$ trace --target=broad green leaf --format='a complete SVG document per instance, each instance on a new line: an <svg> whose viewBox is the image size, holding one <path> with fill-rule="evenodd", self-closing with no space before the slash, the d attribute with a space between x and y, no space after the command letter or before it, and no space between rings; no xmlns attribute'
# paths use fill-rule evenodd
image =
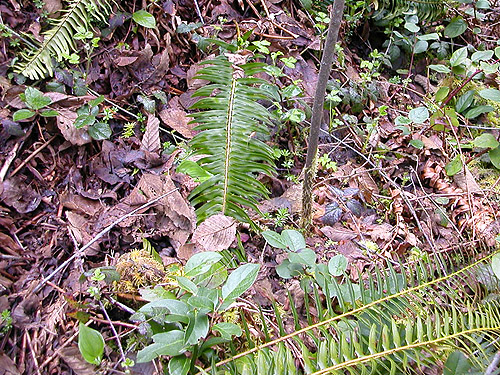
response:
<svg viewBox="0 0 500 375"><path fill-rule="evenodd" d="M240 337L242 333L242 332L241 328L237 325L229 322L222 322L215 324L212 328L212 330L219 332L221 335L221 337L227 340L231 340L232 335L233 336Z"/></svg>
<svg viewBox="0 0 500 375"><path fill-rule="evenodd" d="M450 90L450 88L448 87L440 87L436 93L435 96L436 101L439 102L443 101L447 96Z"/></svg>
<svg viewBox="0 0 500 375"><path fill-rule="evenodd" d="M267 230L269 231L264 231L261 233L262 235L270 246L280 249L285 249L287 248L287 244L280 234L273 231Z"/></svg>
<svg viewBox="0 0 500 375"><path fill-rule="evenodd" d="M500 147L496 147L498 148L493 149L488 152L488 154L493 165L498 169L500 169Z"/></svg>
<svg viewBox="0 0 500 375"><path fill-rule="evenodd" d="M37 110L41 109L52 103L52 100L48 97L44 96L42 92L35 88L31 87L27 87L24 93L25 102L30 109Z"/></svg>
<svg viewBox="0 0 500 375"><path fill-rule="evenodd" d="M401 116L396 117L395 121L395 125L400 126L404 125L408 125L411 124L412 121L407 117L403 116L399 115Z"/></svg>
<svg viewBox="0 0 500 375"><path fill-rule="evenodd" d="M102 122L98 122L93 125L89 126L88 130L87 130L89 134L93 139L98 140L102 140L109 139L111 136L112 132L110 127L109 124Z"/></svg>
<svg viewBox="0 0 500 375"><path fill-rule="evenodd" d="M430 66L429 64L429 69L433 70L439 73L446 73L444 74L451 72L451 69L446 66L442 64L431 64Z"/></svg>
<svg viewBox="0 0 500 375"><path fill-rule="evenodd" d="M75 128L79 129L85 126L88 126L94 124L96 120L96 117L92 115L86 114L80 114L76 119L74 123Z"/></svg>
<svg viewBox="0 0 500 375"><path fill-rule="evenodd" d="M495 101L496 102L500 102L500 90L494 89L484 89L480 91L479 90L479 95L483 98L489 100Z"/></svg>
<svg viewBox="0 0 500 375"><path fill-rule="evenodd" d="M304 249L306 246L305 239L304 241L304 236L299 232L295 230L283 230L281 234L282 239L284 240L287 246L291 251L295 252L299 250Z"/></svg>
<svg viewBox="0 0 500 375"><path fill-rule="evenodd" d="M456 157L445 166L445 170L448 176L452 176L461 171L463 167L463 163L461 158L459 154Z"/></svg>
<svg viewBox="0 0 500 375"><path fill-rule="evenodd" d="M476 8L479 9L490 9L491 4L490 3L488 0L478 0L475 5Z"/></svg>
<svg viewBox="0 0 500 375"><path fill-rule="evenodd" d="M185 333L184 339L185 345L194 345L198 343L200 339L204 338L207 336L209 329L209 323L208 316L195 310L189 314L189 323Z"/></svg>
<svg viewBox="0 0 500 375"><path fill-rule="evenodd" d="M186 291L194 295L196 295L198 291L198 289L195 283L194 283L189 279L185 277L181 276L177 276L177 281L180 287Z"/></svg>
<svg viewBox="0 0 500 375"><path fill-rule="evenodd" d="M282 263L275 268L276 272L277 272L278 276L284 279L288 279L297 276L299 276L303 270L303 268L300 264L296 263L291 263L289 259L285 259Z"/></svg>
<svg viewBox="0 0 500 375"><path fill-rule="evenodd" d="M44 110L40 112L40 115L43 117L54 117L59 115L59 113L55 110L50 109L48 110Z"/></svg>
<svg viewBox="0 0 500 375"><path fill-rule="evenodd" d="M256 280L261 265L249 263L239 267L230 274L226 282L222 288L222 295L223 301L219 309L220 310L224 310L248 289Z"/></svg>
<svg viewBox="0 0 500 375"><path fill-rule="evenodd" d="M215 288L221 285L226 281L228 274L227 269L221 262L217 262L210 267L209 270L194 277L193 281L198 287Z"/></svg>
<svg viewBox="0 0 500 375"><path fill-rule="evenodd" d="M329 273L333 276L339 276L343 274L346 270L347 268L348 262L347 258L343 255L342 254L338 254L331 258L328 263L328 269Z"/></svg>
<svg viewBox="0 0 500 375"><path fill-rule="evenodd" d="M213 312L215 307L214 302L210 299L204 296L191 296L187 301L188 305L194 308L199 310L201 312L206 313Z"/></svg>
<svg viewBox="0 0 500 375"><path fill-rule="evenodd" d="M456 17L451 20L451 21L446 27L444 31L444 35L450 38L454 38L464 33L467 29L467 24L465 20L461 17Z"/></svg>
<svg viewBox="0 0 500 375"><path fill-rule="evenodd" d="M421 35L417 36L417 39L423 41L435 40L439 40L439 35L436 33L431 33L429 34Z"/></svg>
<svg viewBox="0 0 500 375"><path fill-rule="evenodd" d="M500 254L495 254L497 255L493 256L491 266L494 273L496 277L500 280Z"/></svg>
<svg viewBox="0 0 500 375"><path fill-rule="evenodd" d="M169 312L170 314L179 316L185 318L190 310L188 306L185 302L179 300L173 299L163 299L150 302L140 308L138 311L145 314L150 316L154 316L155 312L159 310L163 309ZM186 319L182 319L187 322L187 317Z"/></svg>
<svg viewBox="0 0 500 375"><path fill-rule="evenodd" d="M492 74L497 72L499 67L500 67L500 63L490 63L485 61L481 61L479 65L480 69L482 69L485 75L486 74Z"/></svg>
<svg viewBox="0 0 500 375"><path fill-rule="evenodd" d="M472 369L472 365L466 356L462 352L457 350L451 353L445 363L443 371L443 375L447 375L466 374Z"/></svg>
<svg viewBox="0 0 500 375"><path fill-rule="evenodd" d="M184 355L180 355L174 357L169 360L168 365L168 371L169 375L187 375L190 368L191 362L190 358L188 358Z"/></svg>
<svg viewBox="0 0 500 375"><path fill-rule="evenodd" d="M427 108L425 107L417 107L419 108L415 108L410 111L408 116L411 121L417 124L421 124L425 122L425 121L429 119L429 112Z"/></svg>
<svg viewBox="0 0 500 375"><path fill-rule="evenodd" d="M414 53L417 54L427 51L429 45L427 41L419 40L415 43L414 49Z"/></svg>
<svg viewBox="0 0 500 375"><path fill-rule="evenodd" d="M141 363L148 362L162 355L177 356L183 352L184 344L184 332L179 330L174 330L172 331L164 332L153 335L154 343L146 347L138 352L136 362Z"/></svg>
<svg viewBox="0 0 500 375"><path fill-rule="evenodd" d="M472 108L466 112L464 116L468 119L472 119L484 113L492 112L495 109L491 106L487 105L480 105L482 106L477 106Z"/></svg>
<svg viewBox="0 0 500 375"><path fill-rule="evenodd" d="M463 63L464 63L467 58L468 54L467 47L462 47L454 52L451 57L450 60L450 66L455 67Z"/></svg>
<svg viewBox="0 0 500 375"><path fill-rule="evenodd" d="M132 14L132 16L133 20L140 25L147 28L156 28L156 21L153 15L144 10L140 10Z"/></svg>
<svg viewBox="0 0 500 375"><path fill-rule="evenodd" d="M414 23L410 22L406 22L404 26L408 31L415 33L419 31L420 29L420 27Z"/></svg>
<svg viewBox="0 0 500 375"><path fill-rule="evenodd" d="M420 140L416 139L412 139L411 141L410 139L409 145L410 145L420 150L424 148L424 143Z"/></svg>
<svg viewBox="0 0 500 375"><path fill-rule="evenodd" d="M500 59L500 46L499 46L495 48L494 51L496 57Z"/></svg>
<svg viewBox="0 0 500 375"><path fill-rule="evenodd" d="M13 121L18 121L26 119L31 117L35 115L37 113L28 109L22 109L15 112L14 111L13 117Z"/></svg>
<svg viewBox="0 0 500 375"><path fill-rule="evenodd" d="M289 253L289 259L291 263L296 263L311 267L315 266L316 258L316 254L313 250L309 249L302 249L302 250L295 252L293 252Z"/></svg>
<svg viewBox="0 0 500 375"><path fill-rule="evenodd" d="M489 133L484 133L474 139L473 144L475 147L484 148L489 148L493 149L499 146L499 143L493 135Z"/></svg>
<svg viewBox="0 0 500 375"><path fill-rule="evenodd" d="M475 62L480 61L485 61L491 59L493 56L494 52L490 50L486 50L488 51L477 51L473 53L471 57L471 61Z"/></svg>
<svg viewBox="0 0 500 375"><path fill-rule="evenodd" d="M459 97L456 103L455 108L457 112L461 113L468 109L471 105L474 99L475 90L469 90L464 94Z"/></svg>
<svg viewBox="0 0 500 375"><path fill-rule="evenodd" d="M206 272L211 268L213 264L217 263L218 261L222 259L222 255L218 253L214 252L202 252L193 255L187 262L184 268L184 272L187 277L193 277L202 274Z"/></svg>
<svg viewBox="0 0 500 375"><path fill-rule="evenodd" d="M79 326L79 330L78 345L80 352L85 360L89 363L99 365L101 362L105 344L101 333L91 328L86 326L80 322Z"/></svg>

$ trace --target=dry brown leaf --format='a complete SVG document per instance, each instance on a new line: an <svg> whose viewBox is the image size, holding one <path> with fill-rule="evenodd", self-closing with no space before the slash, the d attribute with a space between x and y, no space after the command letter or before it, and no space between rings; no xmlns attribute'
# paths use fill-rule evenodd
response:
<svg viewBox="0 0 500 375"><path fill-rule="evenodd" d="M358 187L360 190L361 196L363 197L364 201L368 203L372 203L372 194L379 194L379 189L375 182L365 167L360 167L356 169L357 173Z"/></svg>
<svg viewBox="0 0 500 375"><path fill-rule="evenodd" d="M80 352L77 346L69 346L71 347L64 348L60 350L59 355L75 374L80 375L91 375L95 374L95 366L85 361Z"/></svg>
<svg viewBox="0 0 500 375"><path fill-rule="evenodd" d="M222 214L218 214L210 217L198 226L195 231L192 238L193 243L201 246L204 251L220 251L228 248L233 242L236 236L236 221L232 218Z"/></svg>
<svg viewBox="0 0 500 375"><path fill-rule="evenodd" d="M157 117L153 115L149 115L146 127L146 130L143 136L141 144L141 149L148 152L157 154L160 150L161 146L159 130L159 124L160 122Z"/></svg>
<svg viewBox="0 0 500 375"><path fill-rule="evenodd" d="M196 221L196 216L193 209L181 195L178 191L175 191L159 201L153 209L159 213L154 221L149 224L154 225L156 233L167 235L170 239L171 244L176 250L185 243L194 230ZM165 175L158 176L153 174L144 174L134 190L123 202L131 206L136 206L152 200L176 188L170 177ZM136 207L129 207L128 212Z"/></svg>
<svg viewBox="0 0 500 375"><path fill-rule="evenodd" d="M68 226L76 241L81 245L85 244L91 241L93 237L90 232L89 226L90 224L89 220L83 216L71 211L67 211L66 214L69 224ZM99 247L97 243L95 243L89 248L85 252L86 255L95 255L99 252Z"/></svg>
<svg viewBox="0 0 500 375"><path fill-rule="evenodd" d="M86 127L78 129L74 126L74 123L78 115L77 116L76 110L62 108L58 110L58 114L56 118L58 127L62 134L64 138L72 144L80 146L91 142L93 140L88 133Z"/></svg>
<svg viewBox="0 0 500 375"><path fill-rule="evenodd" d="M162 121L169 127L175 130L181 134L184 138L190 139L194 136L193 129L197 124L195 123L190 123L191 119L187 117L186 112L180 108L179 99L176 97L169 102L169 108L162 110L159 114Z"/></svg>
<svg viewBox="0 0 500 375"><path fill-rule="evenodd" d="M1 354L0 357L0 375L21 375L21 373L16 366L16 364L5 354Z"/></svg>
<svg viewBox="0 0 500 375"><path fill-rule="evenodd" d="M336 242L355 239L359 235L355 232L342 227L337 227L325 226L321 228L320 227L320 231L331 240Z"/></svg>
<svg viewBox="0 0 500 375"><path fill-rule="evenodd" d="M481 188L467 166L465 166L465 174L462 170L453 176L454 181L457 185L460 188L464 191L470 194L477 193L483 193Z"/></svg>

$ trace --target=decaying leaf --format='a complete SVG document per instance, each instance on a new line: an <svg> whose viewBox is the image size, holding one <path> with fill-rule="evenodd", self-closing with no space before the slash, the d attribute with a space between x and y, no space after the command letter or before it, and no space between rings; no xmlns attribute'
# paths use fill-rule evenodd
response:
<svg viewBox="0 0 500 375"><path fill-rule="evenodd" d="M159 114L160 118L166 125L172 129L178 131L184 138L190 139L194 136L193 129L197 124L195 123L188 123L192 120L187 117L186 113L181 107L179 103L179 99L177 97L172 99L169 103L169 108L162 110Z"/></svg>
<svg viewBox="0 0 500 375"><path fill-rule="evenodd" d="M196 244L202 247L204 251L220 251L228 248L233 242L236 236L236 222L234 219L221 214L218 214L210 217L198 226L193 234L192 241Z"/></svg>
<svg viewBox="0 0 500 375"><path fill-rule="evenodd" d="M58 114L56 118L57 125L63 136L66 140L75 145L80 146L91 142L92 140L85 127L78 129L73 125L78 115L74 109L68 109L62 108L58 110Z"/></svg>
<svg viewBox="0 0 500 375"><path fill-rule="evenodd" d="M153 115L149 115L146 127L146 130L142 138L141 147L144 151L156 154L160 151L161 147L159 131L159 121L157 117Z"/></svg>

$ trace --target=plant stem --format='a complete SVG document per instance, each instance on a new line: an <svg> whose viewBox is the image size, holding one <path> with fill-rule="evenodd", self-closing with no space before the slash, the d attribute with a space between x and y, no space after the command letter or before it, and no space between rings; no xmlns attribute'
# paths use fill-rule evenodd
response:
<svg viewBox="0 0 500 375"><path fill-rule="evenodd" d="M316 169L314 163L317 153L319 134L321 125L326 88L332 65L335 49L335 45L337 41L345 4L345 0L335 0L331 13L327 36L323 51L313 105L310 132L308 142L308 149L304 169L305 173L303 185L302 210L301 226L307 230L312 221L312 189L316 173Z"/></svg>

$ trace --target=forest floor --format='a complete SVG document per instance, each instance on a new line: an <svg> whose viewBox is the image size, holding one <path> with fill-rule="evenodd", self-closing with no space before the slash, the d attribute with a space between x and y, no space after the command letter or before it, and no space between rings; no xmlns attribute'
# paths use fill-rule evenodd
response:
<svg viewBox="0 0 500 375"><path fill-rule="evenodd" d="M287 110L298 109L299 122L291 118L272 128L267 144L276 149L278 175L260 178L270 191L270 198L259 203L264 216L252 216L260 227L278 231L300 227L302 169L307 148L308 120L299 121L302 114L309 114L317 81L321 42L327 24L292 0L199 0L199 11L190 0L120 2L120 13L113 13L109 28L94 31L101 39L87 56L82 49L79 63L55 71L54 78L33 82L12 74L11 63L25 49L12 41L29 30L39 42L47 26L46 15L62 9L60 0L37 2L10 0L0 2L1 22L17 34L2 33L0 57L0 267L0 312L8 311L1 316L0 374L94 374L95 368L82 359L78 351L78 312L92 310L86 284L80 276L91 268L115 265L120 255L141 247L146 238L166 264L183 263L203 247L191 238L198 225L188 195L198 183L176 169L196 131L188 116L194 91L205 83L194 77L202 61L218 51L213 45L200 48L205 38L218 38L230 43L251 30L250 42L263 54L263 60L272 65L272 53L281 52L281 57L297 59L294 68L283 67L284 76L272 79L281 89L295 83L302 94L286 104ZM442 75L430 74L428 66L439 60L431 54L402 54L390 70L374 50L383 51L387 27L375 25L367 6L348 5L349 20L341 23L340 50L330 77L338 82L342 102L326 113L321 135L317 178L314 193L314 225L305 240L323 262L340 253L347 259L347 272L355 282L363 270L390 263L426 261L431 254L494 246L500 229L497 220L500 175L484 156L472 148L463 149L463 168L451 178L444 170L457 153L457 145L474 139L471 128L457 127L455 134L438 130L426 119L397 125L397 116L408 116L409 110L423 107L442 84ZM233 225L239 235L226 246L238 250L245 260L262 265L257 281L245 296L249 303L268 307L272 298L288 309L287 289L292 292L299 308L302 303L298 281L278 278L275 269L284 256L244 224ZM106 140L91 140L87 132L64 121L89 101L103 94L100 117L106 116L112 135ZM59 115L12 121L13 112L26 107L18 96L30 85L48 93ZM500 37L495 23L500 17L500 11L493 7L486 14L481 36L494 42ZM118 306L109 306L109 314L121 334L137 327L127 319L129 314ZM145 28L133 23L129 15L144 8L156 19L156 28ZM178 190L161 203L140 210L138 214L122 219L133 210L174 188ZM108 319L98 311L89 313L93 325L109 332ZM154 362L132 367L132 374L154 374ZM457 40L456 48L478 41L470 29ZM107 368L117 374L119 357L107 350ZM444 23L426 24L429 33ZM126 295L120 300L125 304L134 303ZM491 75L490 81L498 87L497 75ZM92 91L80 95L86 84ZM485 115L474 123L488 122ZM498 139L498 129L491 132Z"/></svg>

